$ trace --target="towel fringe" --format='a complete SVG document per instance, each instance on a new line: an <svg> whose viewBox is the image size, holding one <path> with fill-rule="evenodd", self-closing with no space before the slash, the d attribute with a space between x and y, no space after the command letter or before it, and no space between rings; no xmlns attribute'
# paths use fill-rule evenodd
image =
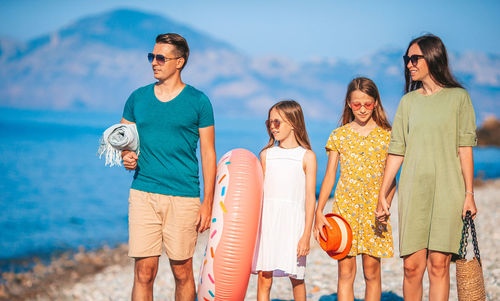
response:
<svg viewBox="0 0 500 301"><path fill-rule="evenodd" d="M140 155L139 140L137 129L135 124L124 124L120 123L112 126L105 130L99 141L99 145L97 153L100 160L104 154L105 160L105 166L122 166L122 158L121 154L122 150L128 150L136 152L138 156Z"/></svg>

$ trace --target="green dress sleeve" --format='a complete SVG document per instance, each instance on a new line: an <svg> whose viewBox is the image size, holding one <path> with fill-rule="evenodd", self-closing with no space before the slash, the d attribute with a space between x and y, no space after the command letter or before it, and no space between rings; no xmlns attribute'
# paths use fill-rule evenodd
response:
<svg viewBox="0 0 500 301"><path fill-rule="evenodd" d="M408 127L408 117L406 105L406 99L407 98L403 97L400 102L394 118L391 135L390 145L389 146L388 153L398 155L404 155L406 150L406 146Z"/></svg>
<svg viewBox="0 0 500 301"><path fill-rule="evenodd" d="M477 144L476 128L475 115L471 100L469 95L466 91L465 94L460 105L459 110L458 129L459 133L458 142L459 146L476 146Z"/></svg>

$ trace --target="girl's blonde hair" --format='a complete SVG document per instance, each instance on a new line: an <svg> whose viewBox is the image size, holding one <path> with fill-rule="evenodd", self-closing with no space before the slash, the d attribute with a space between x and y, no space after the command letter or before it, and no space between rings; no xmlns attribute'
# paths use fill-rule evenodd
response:
<svg viewBox="0 0 500 301"><path fill-rule="evenodd" d="M268 112L268 116L267 120L269 120L271 111L275 108L282 118L291 125L296 139L299 145L307 149L311 149L310 143L306 129L303 113L302 109L299 103L293 100L285 100L277 103L270 108ZM261 151L261 152L275 145L276 141L272 134L270 127L268 122L267 129L269 137L268 143Z"/></svg>
<svg viewBox="0 0 500 301"><path fill-rule="evenodd" d="M352 110L349 106L351 99L351 93L357 90L362 92L372 97L375 101L375 107L372 113L372 117L378 126L382 127L383 129L390 130L391 126L387 119L387 117L382 105L378 89L374 82L372 80L365 77L357 77L352 80L349 84L347 90L343 112L341 118L339 122L342 126L353 121L355 119L354 114Z"/></svg>

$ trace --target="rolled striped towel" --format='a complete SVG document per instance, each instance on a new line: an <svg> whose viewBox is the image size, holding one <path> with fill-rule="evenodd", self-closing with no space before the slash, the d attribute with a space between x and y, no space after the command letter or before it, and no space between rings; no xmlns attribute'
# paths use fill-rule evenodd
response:
<svg viewBox="0 0 500 301"><path fill-rule="evenodd" d="M121 166L122 159L121 154L122 150L134 151L138 156L140 151L140 144L136 124L128 124L120 123L112 126L105 130L100 140L100 144L97 153L100 159L104 154L105 158L105 165L113 166L116 165Z"/></svg>

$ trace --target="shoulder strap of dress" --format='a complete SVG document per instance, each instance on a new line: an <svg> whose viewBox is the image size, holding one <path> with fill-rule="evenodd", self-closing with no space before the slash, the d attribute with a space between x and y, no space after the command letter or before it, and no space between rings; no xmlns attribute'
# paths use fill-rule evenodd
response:
<svg viewBox="0 0 500 301"><path fill-rule="evenodd" d="M266 159L273 156L275 152L275 147L277 146L273 146L266 149Z"/></svg>
<svg viewBox="0 0 500 301"><path fill-rule="evenodd" d="M303 147L299 147L298 150L298 156L301 161L303 161L305 154L307 151L307 149Z"/></svg>

